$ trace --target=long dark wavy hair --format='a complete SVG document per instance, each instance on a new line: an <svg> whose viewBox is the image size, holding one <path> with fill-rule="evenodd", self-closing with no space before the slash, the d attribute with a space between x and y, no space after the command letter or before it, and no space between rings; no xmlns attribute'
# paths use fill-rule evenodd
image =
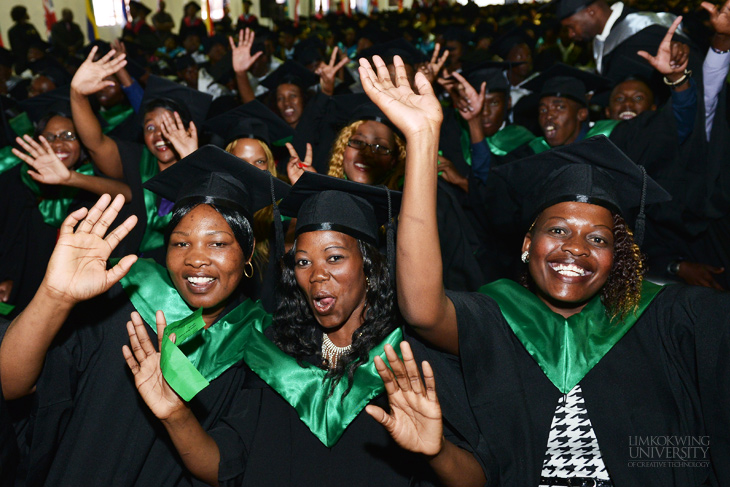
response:
<svg viewBox="0 0 730 487"><path fill-rule="evenodd" d="M368 362L370 351L398 326L395 302L395 294L391 283L386 259L374 246L358 240L358 244L363 260L364 273L368 281L362 326L353 333L351 351L338 359L336 367L329 369L324 379L333 378L329 392L331 396L334 389L343 377L347 376L348 386L341 399L349 393L353 384L353 375L358 367ZM317 322L295 278L296 242L292 249L283 257L281 265L281 275L278 287L278 306L273 317L274 343L283 351L301 362L309 357L316 356L319 363L323 362L321 351L323 331Z"/></svg>
<svg viewBox="0 0 730 487"><path fill-rule="evenodd" d="M641 289L646 268L646 258L634 241L633 234L623 217L619 213L612 212L614 223L614 256L613 265L606 282L599 292L603 303L611 320L622 320L629 314L636 311L641 297ZM526 271L521 280L522 285L534 292L536 287L529 274ZM533 234L532 226L528 233Z"/></svg>

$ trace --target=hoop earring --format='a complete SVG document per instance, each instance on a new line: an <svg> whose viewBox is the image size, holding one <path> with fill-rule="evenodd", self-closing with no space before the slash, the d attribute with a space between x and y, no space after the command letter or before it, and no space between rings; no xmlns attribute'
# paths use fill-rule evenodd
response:
<svg viewBox="0 0 730 487"><path fill-rule="evenodd" d="M529 251L527 250L521 254L521 261L526 264L529 263L530 258L529 257Z"/></svg>
<svg viewBox="0 0 730 487"><path fill-rule="evenodd" d="M249 279L253 277L254 273L254 268L250 261L245 263L244 268L244 275ZM249 268L250 268L250 272L247 272Z"/></svg>

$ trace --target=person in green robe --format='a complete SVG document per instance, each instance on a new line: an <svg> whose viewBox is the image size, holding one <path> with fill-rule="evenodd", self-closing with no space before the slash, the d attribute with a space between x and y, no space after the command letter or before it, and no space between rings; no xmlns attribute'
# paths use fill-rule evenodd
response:
<svg viewBox="0 0 730 487"><path fill-rule="evenodd" d="M420 346L415 355L430 362L438 385L445 422L462 423L462 434L469 442L487 480L480 485L599 486L626 485L670 486L727 484L730 474L727 462L730 433L730 399L726 390L730 376L728 318L730 300L725 293L703 288L677 286L659 287L644 280L645 264L630 227L635 226L638 241L644 225L644 206L665 202L670 196L606 138L598 136L494 169L494 177L505 180L515 206L512 214L525 228L522 245L514 249L524 264L524 283L501 280L483 287L477 294L446 291L439 277L441 264L436 219L437 146L435 142L442 116L436 97L417 79L419 95L410 90L401 64L393 84L382 61L375 59L375 69L362 62L360 71L365 90L392 120L415 134L409 143L397 245L397 291L400 311L414 332L440 351ZM674 449L656 450L641 448L656 441L685 442L694 448L682 452L680 461ZM410 381L397 379L398 387L407 393ZM392 426L415 429L404 421Z"/></svg>

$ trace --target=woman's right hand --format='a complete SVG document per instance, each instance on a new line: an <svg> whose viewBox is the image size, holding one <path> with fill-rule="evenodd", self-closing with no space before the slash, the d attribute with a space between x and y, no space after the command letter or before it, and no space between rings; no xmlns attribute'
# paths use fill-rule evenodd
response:
<svg viewBox="0 0 730 487"><path fill-rule="evenodd" d="M248 72L255 62L263 53L262 51L251 55L251 51L255 38L255 33L248 28L244 30L239 31L238 44L237 46L232 37L229 37L229 42L232 54L232 65L235 73L239 74Z"/></svg>
<svg viewBox="0 0 730 487"><path fill-rule="evenodd" d="M286 146L289 152L290 156L289 162L287 164L287 174L291 184L294 185L305 171L310 172L317 172L312 166L313 161L312 148L311 144L307 143L306 146L306 152L305 159L302 161L291 143L286 143Z"/></svg>
<svg viewBox="0 0 730 487"><path fill-rule="evenodd" d="M193 121L189 122L189 127L186 129L180 116L177 111L171 115L165 111L162 116L161 132L164 138L171 143L181 159L186 157L198 149L198 139L196 127Z"/></svg>
<svg viewBox="0 0 730 487"><path fill-rule="evenodd" d="M390 415L378 406L370 405L366 406L366 412L383 425L399 446L406 450L430 456L434 456L441 452L444 443L442 413L436 392L434 375L429 363L425 361L422 364L425 387L422 381L410 345L404 340L400 345L403 358L402 362L389 344L384 347L391 369L389 369L378 355L374 359L377 370L384 383L390 406Z"/></svg>
<svg viewBox="0 0 730 487"><path fill-rule="evenodd" d="M140 395L153 413L159 419L164 421L170 419L177 413L188 410L186 404L169 385L162 375L160 364L160 352L166 326L166 320L162 311L156 311L156 323L158 342L157 351L151 341L145 323L136 311L131 314L131 321L127 322L127 329L130 340L130 346L124 345L122 351L127 364L134 375L135 383ZM174 341L175 336L171 335L170 340Z"/></svg>
<svg viewBox="0 0 730 487"><path fill-rule="evenodd" d="M16 142L29 154L26 154L14 148L12 150L13 154L28 164L32 168L27 172L33 179L43 184L56 185L63 185L68 183L72 176L71 172L61 161L57 156L48 142L43 136L39 136L40 144L34 140L28 135L24 135L25 140L19 137L16 138Z"/></svg>
<svg viewBox="0 0 730 487"><path fill-rule="evenodd" d="M109 234L104 237L124 204L124 197L118 194L112 202L110 195L104 194L91 209L81 208L70 214L61 225L59 237L48 265L45 277L41 286L47 291L49 296L72 305L99 295L107 291L126 274L138 258L134 255L125 256L111 269L107 270L107 260L119 243L133 228L137 221L137 216L131 216Z"/></svg>
<svg viewBox="0 0 730 487"><path fill-rule="evenodd" d="M71 85L72 90L82 95L87 96L97 92L108 86L114 86L114 81L104 79L116 73L125 66L127 62L124 54L114 57L116 51L112 49L107 54L97 61L93 60L98 49L95 45L91 50L87 58L77 70L72 80Z"/></svg>
<svg viewBox="0 0 730 487"><path fill-rule="evenodd" d="M360 59L359 73L365 93L403 133L407 139L411 136L422 134L438 139L443 115L440 104L434 93L433 88L423 73L418 72L415 76L415 82L418 94L411 89L402 59L398 56L394 57L396 80L391 80L387 67L382 59L378 56L373 56L375 71L365 57Z"/></svg>

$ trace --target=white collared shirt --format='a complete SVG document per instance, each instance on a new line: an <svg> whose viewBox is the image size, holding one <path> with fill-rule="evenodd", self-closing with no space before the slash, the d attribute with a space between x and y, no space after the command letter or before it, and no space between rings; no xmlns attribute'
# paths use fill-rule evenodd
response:
<svg viewBox="0 0 730 487"><path fill-rule="evenodd" d="M615 24L623 12L624 6L623 2L619 1L612 5L611 8L612 12L607 21L602 32L593 39L593 53L597 70L600 74L602 66L603 50L604 43Z"/></svg>

